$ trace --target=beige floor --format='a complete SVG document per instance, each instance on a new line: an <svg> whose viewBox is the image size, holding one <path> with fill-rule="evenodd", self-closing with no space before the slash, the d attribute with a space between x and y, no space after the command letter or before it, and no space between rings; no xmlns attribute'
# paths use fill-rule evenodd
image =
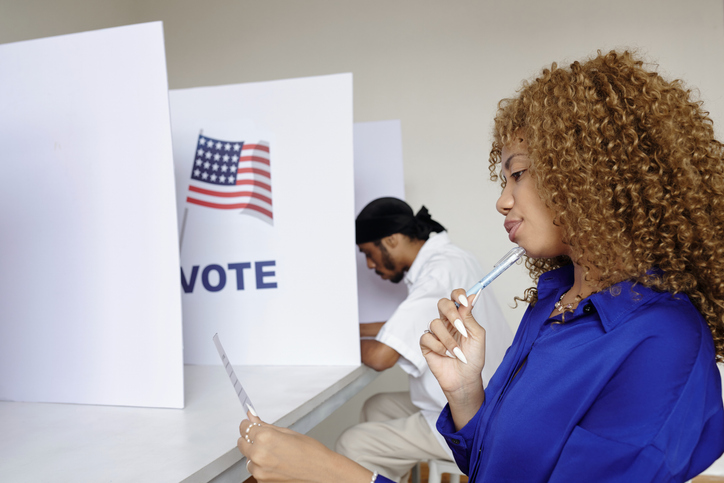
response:
<svg viewBox="0 0 724 483"><path fill-rule="evenodd" d="M724 483L724 477L718 476L700 476L693 479L691 483ZM428 469L426 464L422 463L421 466L421 483L427 483ZM442 483L449 483L449 475L443 475L442 479ZM256 481L253 477L248 479L243 483L256 483ZM467 477L463 476L461 478L461 483L464 483L468 481Z"/></svg>
<svg viewBox="0 0 724 483"><path fill-rule="evenodd" d="M428 483L428 471L429 473L428 467L426 463L420 463L420 483ZM441 483L449 483L449 479L450 475L446 474L443 474ZM460 476L460 483L464 483L468 482L468 477L464 476Z"/></svg>
<svg viewBox="0 0 724 483"><path fill-rule="evenodd" d="M428 483L428 475L429 471L426 463L421 463L420 479L420 483ZM449 483L449 475L443 474L441 483ZM244 481L244 483L256 483L256 480L252 477ZM462 483L468 482L468 478L465 476L461 476L460 481ZM709 483L708 481L696 482L699 483Z"/></svg>

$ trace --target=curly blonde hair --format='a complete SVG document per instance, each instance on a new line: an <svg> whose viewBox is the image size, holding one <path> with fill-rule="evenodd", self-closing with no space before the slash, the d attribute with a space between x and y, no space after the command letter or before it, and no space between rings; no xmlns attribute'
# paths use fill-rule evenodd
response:
<svg viewBox="0 0 724 483"><path fill-rule="evenodd" d="M713 123L700 103L679 79L669 83L629 52L600 53L595 57L560 69L555 63L532 81L525 82L515 98L500 100L496 117L489 169L493 180L503 179L497 174L502 148L522 135L527 141L531 166L529 171L545 204L554 212L554 222L562 227L565 241L580 255L577 260L601 288L628 280L663 291L686 293L709 324L715 343L718 361L724 361L724 145L714 138ZM572 262L567 256L553 259L526 259L526 265L534 282L546 271ZM527 289L522 300L534 304L537 299L536 288Z"/></svg>

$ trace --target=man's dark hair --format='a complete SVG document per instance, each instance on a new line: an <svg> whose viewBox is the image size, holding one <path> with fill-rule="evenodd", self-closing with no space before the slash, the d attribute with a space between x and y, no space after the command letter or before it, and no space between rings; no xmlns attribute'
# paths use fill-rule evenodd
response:
<svg viewBox="0 0 724 483"><path fill-rule="evenodd" d="M440 232L445 230L441 224L432 219L428 211L423 205L415 216L411 208L405 201L391 197L383 197L370 202L358 215L356 221L356 243L377 242L387 236L397 233L402 234L413 240L427 240L431 232Z"/></svg>

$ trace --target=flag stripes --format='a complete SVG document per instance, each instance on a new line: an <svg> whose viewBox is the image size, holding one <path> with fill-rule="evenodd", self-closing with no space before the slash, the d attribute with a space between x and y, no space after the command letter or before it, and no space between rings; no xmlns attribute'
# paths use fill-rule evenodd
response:
<svg viewBox="0 0 724 483"><path fill-rule="evenodd" d="M195 159L193 164L187 199L188 203L213 209L230 210L237 210L241 213L251 215L273 225L273 217L269 144L263 141L252 143L223 141L200 135L198 140Z"/></svg>

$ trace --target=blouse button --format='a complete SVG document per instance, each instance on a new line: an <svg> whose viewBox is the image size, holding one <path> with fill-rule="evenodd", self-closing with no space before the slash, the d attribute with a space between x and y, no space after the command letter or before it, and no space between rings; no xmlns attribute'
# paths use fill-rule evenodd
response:
<svg viewBox="0 0 724 483"><path fill-rule="evenodd" d="M585 305L583 309L584 313L589 314L593 312L594 312L595 308L594 308L593 304L589 303Z"/></svg>
<svg viewBox="0 0 724 483"><path fill-rule="evenodd" d="M451 443L455 444L456 445L460 444L460 440L458 439L451 439Z"/></svg>

